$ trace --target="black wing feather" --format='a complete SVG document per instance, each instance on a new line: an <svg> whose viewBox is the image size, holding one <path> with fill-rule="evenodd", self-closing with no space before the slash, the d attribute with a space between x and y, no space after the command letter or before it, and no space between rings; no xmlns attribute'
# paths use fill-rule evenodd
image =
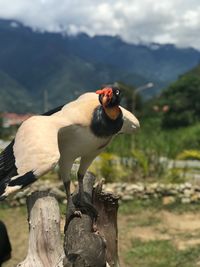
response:
<svg viewBox="0 0 200 267"><path fill-rule="evenodd" d="M65 105L62 105L58 107L46 112L41 115L45 116L49 116L61 110L64 106Z"/></svg>
<svg viewBox="0 0 200 267"><path fill-rule="evenodd" d="M0 180L9 176L10 177L16 175L17 175L17 169L15 165L15 159L13 151L14 140L4 149L5 150L1 152L0 157Z"/></svg>

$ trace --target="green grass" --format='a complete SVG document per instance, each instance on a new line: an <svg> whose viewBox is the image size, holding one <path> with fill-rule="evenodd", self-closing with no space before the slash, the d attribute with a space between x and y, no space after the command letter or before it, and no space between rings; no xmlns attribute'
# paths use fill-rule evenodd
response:
<svg viewBox="0 0 200 267"><path fill-rule="evenodd" d="M162 210L170 211L171 212L181 214L185 212L200 212L200 203L184 204L183 204L179 201L177 201L168 205L163 205L161 200L157 199L149 199L145 200L136 200L124 202L120 204L119 208L119 212L122 214L127 215L134 214L138 214L144 211L145 210L149 210L153 212L158 212Z"/></svg>
<svg viewBox="0 0 200 267"><path fill-rule="evenodd" d="M133 219L135 220L131 220L128 225L130 227L128 228L137 227L144 227L155 226L159 224L160 222L161 224L161 219L156 217L156 214L151 214L153 215L146 214L146 215L142 217L143 216L136 218Z"/></svg>
<svg viewBox="0 0 200 267"><path fill-rule="evenodd" d="M199 251L200 253L200 246L196 246L192 248L189 248L185 250L177 250L172 243L168 240L156 240L144 242L139 239L134 239L136 240L132 240L132 246L130 250L126 253L125 260L127 264L130 264L130 266L139 267L179 267L177 266L184 267L196 267L199 259L200 261Z"/></svg>

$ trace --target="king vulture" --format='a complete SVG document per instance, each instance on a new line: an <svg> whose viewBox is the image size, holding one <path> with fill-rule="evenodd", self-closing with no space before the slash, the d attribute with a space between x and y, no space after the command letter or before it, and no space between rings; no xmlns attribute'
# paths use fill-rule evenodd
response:
<svg viewBox="0 0 200 267"><path fill-rule="evenodd" d="M88 168L92 162L105 148L118 133L132 133L139 127L139 123L136 117L131 113L120 106L120 91L118 87L110 85L93 93L86 93L82 95L74 101L42 115L33 116L22 123L17 132L15 138L0 155L0 200L5 199L8 195L21 189L36 181L38 178L54 168L59 163L60 176L63 180L68 200L70 197L70 171L75 160L80 156L80 166L77 175L78 179L80 200L83 201L84 197L83 184L83 178Z"/></svg>

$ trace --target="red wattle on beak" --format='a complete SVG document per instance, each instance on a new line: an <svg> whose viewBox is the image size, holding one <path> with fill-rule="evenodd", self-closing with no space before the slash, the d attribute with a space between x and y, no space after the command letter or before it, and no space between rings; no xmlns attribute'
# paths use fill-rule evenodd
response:
<svg viewBox="0 0 200 267"><path fill-rule="evenodd" d="M113 88L105 88L101 90L97 90L96 93L97 94L103 94L108 97L111 98L113 94L112 89Z"/></svg>

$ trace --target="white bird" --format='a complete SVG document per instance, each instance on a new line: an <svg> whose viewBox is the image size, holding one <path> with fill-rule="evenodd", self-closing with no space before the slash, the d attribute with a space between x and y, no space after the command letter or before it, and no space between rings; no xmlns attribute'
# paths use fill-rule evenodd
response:
<svg viewBox="0 0 200 267"><path fill-rule="evenodd" d="M108 86L103 89L99 90L95 93L85 93L76 100L43 115L34 116L24 121L17 131L15 139L8 146L0 155L0 200L6 198L9 194L21 189L36 181L38 178L54 168L57 163L59 164L60 174L66 190L68 201L70 197L70 174L72 166L76 158L80 157L80 166L78 172L79 193L81 201L83 200L83 178L88 168L97 155L101 153L110 142L114 136L120 133L133 133L139 126L139 122L133 114L120 106L120 90L115 86Z"/></svg>

